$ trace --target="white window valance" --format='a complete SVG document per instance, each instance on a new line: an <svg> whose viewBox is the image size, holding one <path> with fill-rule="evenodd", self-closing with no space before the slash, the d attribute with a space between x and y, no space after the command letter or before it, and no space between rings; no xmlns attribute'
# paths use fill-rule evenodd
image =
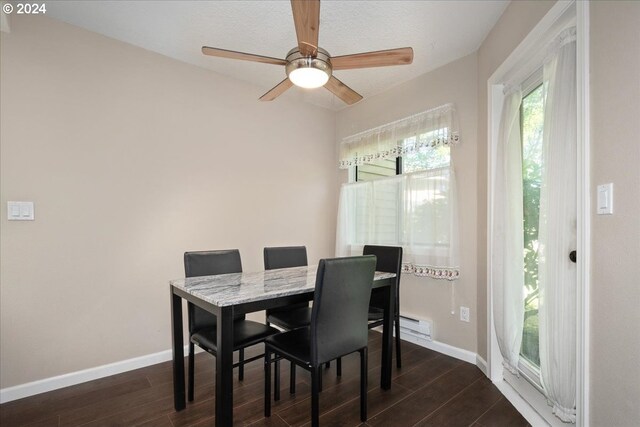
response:
<svg viewBox="0 0 640 427"><path fill-rule="evenodd" d="M426 147L454 144L459 142L459 134L457 116L454 105L450 103L405 118L344 138L340 145L339 167L344 169L410 153Z"/></svg>

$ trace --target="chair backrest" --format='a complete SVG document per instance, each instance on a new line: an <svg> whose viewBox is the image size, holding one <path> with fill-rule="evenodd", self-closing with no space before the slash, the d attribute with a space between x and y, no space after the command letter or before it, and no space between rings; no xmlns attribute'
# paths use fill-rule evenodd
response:
<svg viewBox="0 0 640 427"><path fill-rule="evenodd" d="M221 250L205 251L185 252L184 256L185 274L186 277L194 277L242 272L242 265L239 250L234 249L232 250Z"/></svg>
<svg viewBox="0 0 640 427"><path fill-rule="evenodd" d="M363 249L363 255L375 255L377 259L376 271L388 272L396 274L396 304L399 304L399 289L402 264L402 260L403 252L402 247L390 246L365 245ZM372 293L371 306L382 308L384 305L384 292L378 292L382 290L377 289Z"/></svg>
<svg viewBox="0 0 640 427"><path fill-rule="evenodd" d="M263 251L264 261L264 266L265 270L294 267L306 266L308 265L306 248L305 246L291 246L289 247L265 247ZM308 302L301 303L290 304L284 307L279 307L266 310L267 316L273 313L306 307L308 307Z"/></svg>
<svg viewBox="0 0 640 427"><path fill-rule="evenodd" d="M234 273L238 273L242 272L242 267L240 254L238 250L223 250L203 251L185 252L184 257L185 277L194 277ZM189 331L192 333L199 329L207 327L214 327L216 323L216 316L192 304L188 304L188 309ZM236 319L244 319L245 315L235 316Z"/></svg>
<svg viewBox="0 0 640 427"><path fill-rule="evenodd" d="M311 323L311 360L314 365L321 364L367 346L368 334L367 320L369 303L376 262L375 256L359 256L342 258L326 259L320 260L317 272Z"/></svg>
<svg viewBox="0 0 640 427"><path fill-rule="evenodd" d="M269 270L283 268L303 266L308 266L306 247L304 246L291 246L289 247L265 247L263 252L264 258L264 266L265 270Z"/></svg>

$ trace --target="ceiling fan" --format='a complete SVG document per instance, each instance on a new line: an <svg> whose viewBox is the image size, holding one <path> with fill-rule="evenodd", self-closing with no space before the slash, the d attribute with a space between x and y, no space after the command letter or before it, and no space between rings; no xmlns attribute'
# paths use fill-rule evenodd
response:
<svg viewBox="0 0 640 427"><path fill-rule="evenodd" d="M284 65L287 76L284 80L259 98L262 101L272 101L294 85L305 88L315 88L323 86L343 101L350 105L361 100L362 96L347 86L331 74L333 71L351 69L411 64L413 59L413 49L409 47L369 52L333 57L325 50L318 47L320 0L291 0L294 22L297 36L298 46L290 50L285 59L281 59L210 47L202 46L203 54L211 56L250 61L276 65Z"/></svg>

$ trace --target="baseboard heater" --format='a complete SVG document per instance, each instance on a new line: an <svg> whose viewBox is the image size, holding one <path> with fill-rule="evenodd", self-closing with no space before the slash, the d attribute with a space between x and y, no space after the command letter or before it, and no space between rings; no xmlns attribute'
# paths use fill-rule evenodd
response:
<svg viewBox="0 0 640 427"><path fill-rule="evenodd" d="M401 338L419 345L423 344L423 343L432 341L432 321L430 320L416 319L400 315L400 330Z"/></svg>

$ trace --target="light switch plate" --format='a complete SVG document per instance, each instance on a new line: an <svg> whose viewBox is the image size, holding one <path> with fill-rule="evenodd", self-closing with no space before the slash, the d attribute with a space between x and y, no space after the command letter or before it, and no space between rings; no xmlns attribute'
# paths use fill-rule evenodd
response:
<svg viewBox="0 0 640 427"><path fill-rule="evenodd" d="M7 201L7 212L8 220L25 221L34 221L34 202L14 201Z"/></svg>
<svg viewBox="0 0 640 427"><path fill-rule="evenodd" d="M597 215L606 215L613 214L613 183L607 183L609 184L598 185L597 190Z"/></svg>

